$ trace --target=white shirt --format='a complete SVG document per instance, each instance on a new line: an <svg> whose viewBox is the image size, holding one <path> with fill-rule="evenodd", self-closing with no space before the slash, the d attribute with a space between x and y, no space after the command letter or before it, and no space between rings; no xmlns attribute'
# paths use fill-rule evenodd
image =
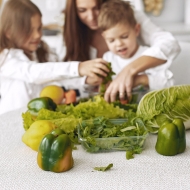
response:
<svg viewBox="0 0 190 190"><path fill-rule="evenodd" d="M147 74L149 82L149 86L150 90L155 90L163 88L172 86L173 84L173 76L172 72L168 70L171 64L171 60L168 60L167 62L159 66L149 69L148 68L145 72L145 74ZM135 54L131 57L127 59L122 58L119 56L112 53L111 51L107 52L103 55L103 59L109 62L111 62L112 68L116 75L112 77L115 78L117 74L119 74L124 67L129 64L136 59L144 54L149 48L145 46L139 46L139 47Z"/></svg>
<svg viewBox="0 0 190 190"><path fill-rule="evenodd" d="M29 58L24 54L23 50L17 49L5 49L0 55L0 73L1 89L0 114L9 111L23 107L26 107L27 104L31 99L39 97L39 95L43 87L51 84L55 84L64 85L64 79L79 77L78 68L79 62L58 62L38 63L34 61L29 60ZM78 86L80 86L81 79L82 77L78 81Z"/></svg>
<svg viewBox="0 0 190 190"><path fill-rule="evenodd" d="M37 69L36 62L31 62L24 54L21 50L11 50L8 55L6 59L7 49L1 53L0 58L0 64L1 68L0 73L1 88L0 92L2 97L0 105L0 113L8 111L19 108L26 105L31 98L39 97L39 91L45 83L58 81L61 82L63 78L71 76L78 76L78 62L69 62L62 65L58 63L50 63L51 66L47 66L46 64L40 63L40 68L42 69ZM180 48L177 41L170 32L165 31L153 24L147 16L143 12L139 11L135 11L135 16L138 22L141 26L141 31L139 39L139 42L145 45L152 46L144 52L144 55L155 57L161 59L173 61L180 51ZM71 88L80 87L79 83L81 84L81 78L78 79L69 80L65 78L63 86L67 86ZM60 48L56 46L55 50L58 55L60 60L62 60L64 56L65 48L63 43L59 43ZM91 46L90 51L90 58L93 59L97 58L97 50ZM61 42L63 42L62 35L59 35ZM82 82L84 85L84 79L83 77ZM39 81L39 75L41 79ZM42 85L40 88L39 84ZM47 43L49 42L45 40Z"/></svg>

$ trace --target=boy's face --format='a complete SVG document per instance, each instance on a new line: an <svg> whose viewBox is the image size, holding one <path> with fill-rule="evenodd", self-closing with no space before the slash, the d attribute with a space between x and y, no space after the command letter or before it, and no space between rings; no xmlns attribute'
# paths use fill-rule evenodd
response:
<svg viewBox="0 0 190 190"><path fill-rule="evenodd" d="M129 58L133 56L138 48L137 38L139 34L140 29L140 25L137 24L135 27L132 27L128 24L118 24L113 27L103 32L102 34L107 44L110 51L119 56L123 58Z"/></svg>
<svg viewBox="0 0 190 190"><path fill-rule="evenodd" d="M35 15L31 18L31 32L28 38L22 46L22 47L25 51L32 52L36 51L40 43L42 34L42 27L41 16L37 14Z"/></svg>

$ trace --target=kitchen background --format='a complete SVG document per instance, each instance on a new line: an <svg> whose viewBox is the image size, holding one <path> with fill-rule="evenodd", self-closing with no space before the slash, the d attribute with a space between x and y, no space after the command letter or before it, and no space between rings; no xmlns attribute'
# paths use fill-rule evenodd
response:
<svg viewBox="0 0 190 190"><path fill-rule="evenodd" d="M190 84L190 23L190 0L130 0L133 5L134 5L136 9L144 11L153 22L162 28L170 32L179 40L180 44L182 50L180 54L174 62L171 69L173 72L176 80L176 84ZM64 15L62 12L64 9L67 0L32 0L40 9L43 15L44 33L43 39L59 54L64 53L65 49L61 48L62 36L59 31L62 30L62 26L64 23ZM0 5L1 11L4 3L8 0L0 0Z"/></svg>
<svg viewBox="0 0 190 190"><path fill-rule="evenodd" d="M153 21L159 26L166 30L172 32L177 39L190 42L190 0L134 0L130 0L132 4L137 8L135 9L143 10L150 18ZM65 6L66 2L66 0L32 0L40 9L43 15L43 23L45 26L50 25L55 27L56 25L61 26L63 25L64 16L63 13L61 13ZM0 0L0 5L2 1L2 3L1 10L5 1L7 0Z"/></svg>

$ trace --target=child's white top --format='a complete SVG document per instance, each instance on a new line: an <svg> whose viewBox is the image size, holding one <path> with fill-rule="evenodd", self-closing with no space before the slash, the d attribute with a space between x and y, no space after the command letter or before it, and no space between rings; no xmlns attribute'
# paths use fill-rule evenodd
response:
<svg viewBox="0 0 190 190"><path fill-rule="evenodd" d="M39 97L39 93L43 87L49 84L53 84L57 82L63 85L64 79L79 77L78 68L79 62L74 61L70 62L58 62L38 63L34 61L29 60L29 58L24 54L23 50L17 49L5 49L0 55L0 71L1 91L0 114L9 111L26 106L29 101L34 98Z"/></svg>
<svg viewBox="0 0 190 190"><path fill-rule="evenodd" d="M163 88L168 87L173 85L173 75L171 71L167 69L170 67L171 63L171 62L169 59L167 62L159 66L149 69L148 68L145 72L145 74L147 74L149 82L149 86L150 90L154 90ZM106 52L103 56L103 59L109 62L111 62L112 68L116 75L113 76L114 79L118 73L120 73L126 65L130 64L133 61L144 54L149 48L145 46L139 46L139 47L136 53L131 58L125 59L121 58L120 56L116 55L109 51L110 52Z"/></svg>

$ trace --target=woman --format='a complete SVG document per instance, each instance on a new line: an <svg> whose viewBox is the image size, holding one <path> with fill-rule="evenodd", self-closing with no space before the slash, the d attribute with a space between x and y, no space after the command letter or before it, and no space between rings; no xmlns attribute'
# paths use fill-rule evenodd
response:
<svg viewBox="0 0 190 190"><path fill-rule="evenodd" d="M64 38L66 47L66 55L64 61L74 60L78 60L83 61L91 59L92 62L96 63L104 61L101 58L104 53L109 50L98 28L97 20L101 6L107 0L67 0L66 6L65 13ZM163 64L168 60L173 60L177 56L180 51L180 48L176 40L171 33L164 31L152 23L143 12L135 11L135 16L137 21L141 26L141 33L139 39L140 42L151 47L143 54L143 55L131 63L131 68L125 67L111 83L107 89L105 95L105 100L111 102L115 101L116 95L119 91L119 93L121 100L126 92L130 98L133 85L133 81L137 72L137 66L140 62L147 67L138 68L138 72L153 67Z"/></svg>

